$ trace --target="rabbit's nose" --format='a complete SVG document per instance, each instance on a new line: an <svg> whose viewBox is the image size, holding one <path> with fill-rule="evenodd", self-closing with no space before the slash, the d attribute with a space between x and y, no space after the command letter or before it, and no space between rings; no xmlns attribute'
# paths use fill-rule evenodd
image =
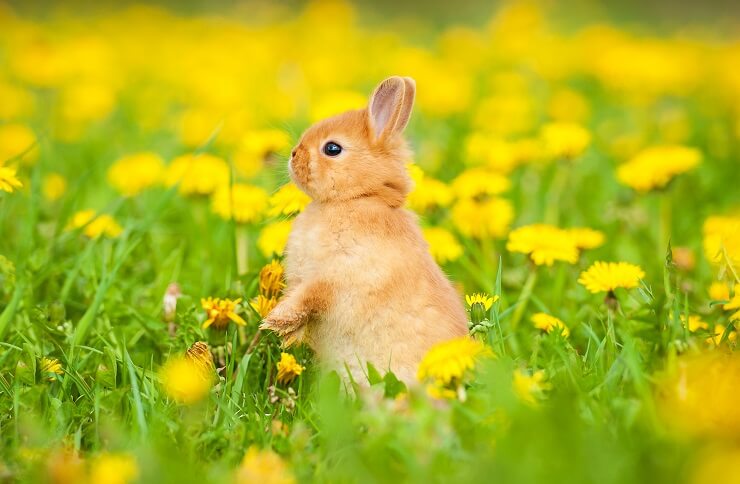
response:
<svg viewBox="0 0 740 484"><path fill-rule="evenodd" d="M295 157L297 152L298 151L294 149L291 153L291 157Z"/></svg>

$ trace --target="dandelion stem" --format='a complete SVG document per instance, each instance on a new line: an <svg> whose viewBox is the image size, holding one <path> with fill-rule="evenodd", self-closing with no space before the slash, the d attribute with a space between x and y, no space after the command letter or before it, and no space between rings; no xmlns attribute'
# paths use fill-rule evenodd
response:
<svg viewBox="0 0 740 484"><path fill-rule="evenodd" d="M537 270L535 266L531 266L529 274L525 282L517 302L517 306L513 314L510 325L511 332L515 332L518 325L523 315L529 300L531 297L537 277Z"/></svg>
<svg viewBox="0 0 740 484"><path fill-rule="evenodd" d="M248 272L248 257L249 235L246 226L239 224L236 227L236 248L237 270L237 274L240 276Z"/></svg>
<svg viewBox="0 0 740 484"><path fill-rule="evenodd" d="M671 201L666 193L658 193L659 201L659 210L660 214L659 219L660 223L659 228L660 231L659 236L659 253L663 256L668 247L671 236L672 218L672 210Z"/></svg>
<svg viewBox="0 0 740 484"><path fill-rule="evenodd" d="M568 169L560 164L556 164L552 183L549 191L545 209L544 220L547 223L555 225L559 224L560 209L562 194L567 184L568 178Z"/></svg>
<svg viewBox="0 0 740 484"><path fill-rule="evenodd" d="M614 361L617 350L616 336L614 326L614 315L617 313L611 307L607 311L607 337L610 344L607 351L608 364L610 367L613 361Z"/></svg>
<svg viewBox="0 0 740 484"><path fill-rule="evenodd" d="M246 354L251 354L254 350L258 344L260 340L262 334L262 330L258 329L251 341L246 352Z"/></svg>

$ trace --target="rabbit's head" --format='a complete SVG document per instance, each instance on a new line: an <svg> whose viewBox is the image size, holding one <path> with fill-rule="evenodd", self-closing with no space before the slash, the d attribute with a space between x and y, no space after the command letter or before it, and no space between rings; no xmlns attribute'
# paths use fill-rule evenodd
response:
<svg viewBox="0 0 740 484"><path fill-rule="evenodd" d="M322 202L349 200L364 197L376 197L392 207L402 206L411 186L405 165L410 155L402 135L411 115L415 93L415 82L411 78L394 76L383 81L372 94L367 108L344 113L316 123L305 132L292 152L289 164L290 177L305 192L315 200Z"/></svg>

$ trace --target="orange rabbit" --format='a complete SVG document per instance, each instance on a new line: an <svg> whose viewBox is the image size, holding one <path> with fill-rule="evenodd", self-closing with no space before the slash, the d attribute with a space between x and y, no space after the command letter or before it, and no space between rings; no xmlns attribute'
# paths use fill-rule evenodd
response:
<svg viewBox="0 0 740 484"><path fill-rule="evenodd" d="M433 344L467 334L467 317L459 297L431 256L414 214L402 207L412 185L404 165L411 155L401 134L410 119L415 93L415 83L411 78L391 77L382 82L375 90L366 109L350 111L322 121L309 128L293 151L289 163L290 178L314 200L294 221L285 254L287 286L284 297L260 326L272 330L282 337L286 346L302 340L312 347L323 364L342 373L348 368L356 382L365 383L366 362L370 362L381 371L389 369L408 384L414 380L419 361Z"/></svg>

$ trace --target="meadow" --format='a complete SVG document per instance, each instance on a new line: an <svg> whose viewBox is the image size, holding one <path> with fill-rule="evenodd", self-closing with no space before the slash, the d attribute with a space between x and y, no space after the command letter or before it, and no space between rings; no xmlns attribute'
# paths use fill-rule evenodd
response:
<svg viewBox="0 0 740 484"><path fill-rule="evenodd" d="M0 482L109 483L158 482L644 482L739 483L740 479L740 359L736 350L740 316L740 50L736 18L675 24L634 22L592 2L575 16L551 2L481 4L474 22L444 22L442 14L384 16L340 0L318 0L297 4L230 3L207 9L122 4L90 8L0 4ZM415 186L405 205L417 213L433 256L454 283L469 313L470 336L434 347L421 364L416 384L406 386L383 368L367 367L367 382L348 383L335 373L322 372L305 344L283 348L275 335L257 328L284 291L282 257L292 220L311 200L289 181L286 162L302 131L316 120L365 105L374 85L391 74L415 78L418 100L406 135L415 154L407 165Z"/></svg>

